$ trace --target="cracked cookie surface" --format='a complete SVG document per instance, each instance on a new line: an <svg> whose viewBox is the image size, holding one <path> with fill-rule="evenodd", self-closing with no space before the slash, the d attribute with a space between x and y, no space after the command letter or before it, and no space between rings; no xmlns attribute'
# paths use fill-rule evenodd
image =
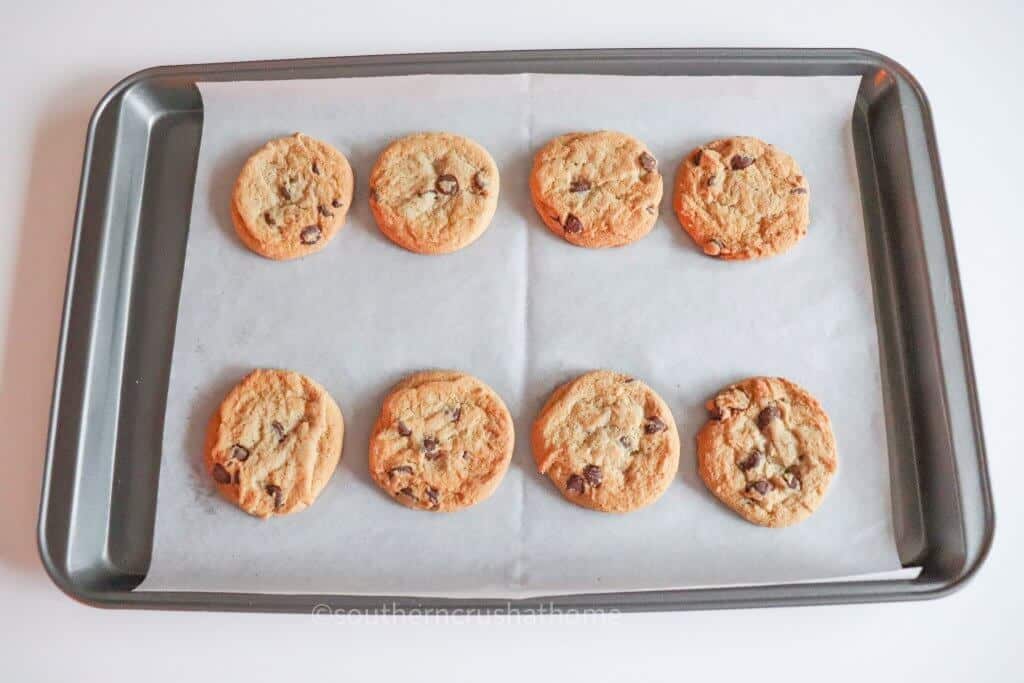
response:
<svg viewBox="0 0 1024 683"><path fill-rule="evenodd" d="M342 226L351 203L354 183L352 170L346 158L332 146L299 133L270 141L247 160L236 182L232 198L231 215L236 232L249 249L265 257L276 260L285 260L305 256L323 249Z"/></svg>
<svg viewBox="0 0 1024 683"><path fill-rule="evenodd" d="M292 371L259 369L253 371L231 390L209 422L205 448L205 463L208 471L222 494L250 514L264 518L298 512L312 504L334 472L341 455L344 427L342 413L333 399L324 388L308 377Z"/></svg>
<svg viewBox="0 0 1024 683"><path fill-rule="evenodd" d="M556 389L536 419L532 435L533 454L539 471L547 475L569 501L585 507L608 512L629 512L651 503L663 494L677 473L680 449L678 433L672 414L663 400L646 384L627 375L601 370L584 374Z"/></svg>
<svg viewBox="0 0 1024 683"><path fill-rule="evenodd" d="M626 134L610 131L569 133L552 139L536 154L530 179L531 194L535 208L549 230L572 244L593 248L622 246L638 240L648 233L656 222L663 191L663 182L654 156L641 142Z"/></svg>
<svg viewBox="0 0 1024 683"><path fill-rule="evenodd" d="M489 497L501 482L508 468L514 446L514 430L511 417L501 398L489 387L475 377L455 371L428 371L413 374L397 384L386 397L370 438L369 469L374 481L397 501L411 508L435 511L453 511L471 506Z"/></svg>
<svg viewBox="0 0 1024 683"><path fill-rule="evenodd" d="M685 230L706 254L728 260L744 260L775 255L792 247L806 234L809 221L809 188L801 169L792 157L775 147L752 137L733 137L714 141L696 149L685 158L678 169L673 202L677 217Z"/></svg>
<svg viewBox="0 0 1024 683"><path fill-rule="evenodd" d="M493 158L481 145L465 137L439 132L409 135L391 143L379 156L370 176L370 205L377 224L384 235L400 246L416 253L435 254L449 253L467 246L483 234L495 213L499 191L499 173Z"/></svg>
<svg viewBox="0 0 1024 683"><path fill-rule="evenodd" d="M793 382L780 378L750 378L724 389L705 405L711 416L697 436L699 472L709 490L728 506L749 521L762 526L781 527L802 521L815 511L822 501L837 468L837 452L829 417L815 398Z"/></svg>

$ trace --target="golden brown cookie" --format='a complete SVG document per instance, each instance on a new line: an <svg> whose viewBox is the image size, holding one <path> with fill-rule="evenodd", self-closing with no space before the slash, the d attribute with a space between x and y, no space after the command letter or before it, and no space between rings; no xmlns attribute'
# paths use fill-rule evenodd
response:
<svg viewBox="0 0 1024 683"><path fill-rule="evenodd" d="M284 370L258 369L247 375L227 396L209 422L205 447L205 463L220 492L246 512L264 519L300 511L312 504L335 470L341 454L344 424L340 409L325 389L311 379L298 373Z"/></svg>
<svg viewBox="0 0 1024 683"><path fill-rule="evenodd" d="M332 146L299 133L291 136L270 141L248 159L237 180L232 197L231 213L235 230L243 242L253 251L270 259L283 260L305 256L321 250L343 225L353 195L353 174L347 159Z"/></svg>
<svg viewBox="0 0 1024 683"><path fill-rule="evenodd" d="M555 234L578 246L597 248L621 246L638 240L649 232L657 220L663 185L655 157L641 142L625 134L611 131L566 134L552 139L536 154L530 180L531 194L535 208L547 227Z"/></svg>
<svg viewBox="0 0 1024 683"><path fill-rule="evenodd" d="M370 438L369 459L370 473L379 486L404 505L412 508L435 511L453 511L471 506L489 497L501 482L509 465L514 445L514 426L506 406L493 390L475 377L455 371L429 371L414 374L399 382L386 397Z"/></svg>
<svg viewBox="0 0 1024 683"><path fill-rule="evenodd" d="M678 433L672 414L663 400L646 384L627 375L601 370L584 374L556 389L536 419L532 435L533 454L539 471L547 475L567 499L579 505L601 511L628 512L650 504L662 495L674 478L678 468L680 448Z"/></svg>
<svg viewBox="0 0 1024 683"><path fill-rule="evenodd" d="M806 234L809 221L809 191L807 181L795 160L784 152L753 137L732 137L711 142L691 152L678 168L673 204L680 223L706 254L729 260L744 260L774 255L789 249Z"/></svg>
<svg viewBox="0 0 1024 683"><path fill-rule="evenodd" d="M470 244L484 232L495 213L499 190L499 174L494 160L484 148L468 138L447 133L418 133L394 141L380 155L370 175L370 205L379 228L390 240L411 251L424 254L439 254L453 252Z"/></svg>
<svg viewBox="0 0 1024 683"><path fill-rule="evenodd" d="M711 417L698 434L697 443L700 474L709 490L728 506L749 521L762 526L781 527L796 523L808 517L820 505L837 467L837 452L829 418L818 401L795 383L781 378L758 377L745 380L726 388L705 404Z"/></svg>

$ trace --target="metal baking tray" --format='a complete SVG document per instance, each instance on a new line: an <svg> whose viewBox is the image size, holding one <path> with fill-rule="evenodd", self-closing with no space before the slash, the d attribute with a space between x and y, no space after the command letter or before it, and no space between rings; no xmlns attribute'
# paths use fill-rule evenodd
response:
<svg viewBox="0 0 1024 683"><path fill-rule="evenodd" d="M920 85L903 67L883 55L856 49L646 49L467 53L373 56L160 67L136 73L115 86L97 105L88 130L59 347L38 532L41 557L53 581L69 595L91 605L113 607L308 612L318 610L474 609L484 612L535 609L671 610L905 600L943 596L963 584L984 561L994 533L994 517L971 358L949 219L929 105ZM924 568L917 579L596 594L504 600L179 592L133 592L146 575L151 554L164 413L204 108L195 82L397 75L522 72L646 75L854 75L862 77L852 125L876 307L898 548L903 565Z"/></svg>

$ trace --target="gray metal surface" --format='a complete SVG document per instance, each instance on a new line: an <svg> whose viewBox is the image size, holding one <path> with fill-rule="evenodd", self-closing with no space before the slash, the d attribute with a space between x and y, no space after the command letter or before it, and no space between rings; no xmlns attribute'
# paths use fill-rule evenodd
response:
<svg viewBox="0 0 1024 683"><path fill-rule="evenodd" d="M334 609L562 609L671 610L919 599L947 594L971 576L986 556L994 530L994 518L961 295L930 111L921 87L902 67L880 54L846 49L652 49L475 53L359 57L162 67L134 74L113 88L98 105L89 127L59 349L39 526L40 554L54 582L72 597L95 606L309 612L318 604ZM145 578L151 553L164 412L203 112L195 82L443 73L517 73L523 72L665 75L857 75L863 77L852 122L876 303L898 548L904 564L924 567L918 580L748 587L565 596L516 601L132 591Z"/></svg>

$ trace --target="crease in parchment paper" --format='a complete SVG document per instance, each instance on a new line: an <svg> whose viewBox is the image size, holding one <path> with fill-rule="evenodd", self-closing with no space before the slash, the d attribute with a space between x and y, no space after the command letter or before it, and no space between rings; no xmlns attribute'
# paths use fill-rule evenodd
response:
<svg viewBox="0 0 1024 683"><path fill-rule="evenodd" d="M849 122L859 81L855 78L657 77L517 74L200 84L204 120L169 385L151 565L140 590L169 590L516 598L545 595L858 579L912 575L898 564L892 514L874 305ZM832 417L840 455L840 470L820 511L800 525L782 530L755 528L725 508L705 489L696 472L694 436L706 418L702 402L732 381L759 374L788 376L816 394ZM428 367L454 367L482 378L505 399L516 425L516 451L504 482L489 500L459 513L430 515L397 505L374 486L365 464L369 433L385 392L401 376ZM533 419L551 390L581 372L602 366L640 376L666 399L678 422L682 446L679 476L655 505L627 515L601 514L570 505L534 467L529 442ZM330 390L346 416L342 463L314 506L299 514L266 522L247 516L217 496L201 465L204 422L230 387L251 367L285 367L309 374ZM713 138L752 134L788 150L800 163L811 186L812 221L807 237L787 254L755 263L728 263L705 257L679 227L670 205L677 164L694 147ZM440 258L407 253L381 236L367 207L366 179L378 152L393 138L421 130L446 130L474 137L493 154L501 172L501 197L492 225L476 243ZM643 240L621 249L586 250L559 240L534 214L527 183L533 154L549 137L566 132L602 128L623 130L643 140L657 157L666 186L657 224ZM245 158L265 141L297 130L325 140L347 155L356 173L356 192L346 225L322 253L298 261L274 263L249 253L234 235L227 209L232 185Z"/></svg>

